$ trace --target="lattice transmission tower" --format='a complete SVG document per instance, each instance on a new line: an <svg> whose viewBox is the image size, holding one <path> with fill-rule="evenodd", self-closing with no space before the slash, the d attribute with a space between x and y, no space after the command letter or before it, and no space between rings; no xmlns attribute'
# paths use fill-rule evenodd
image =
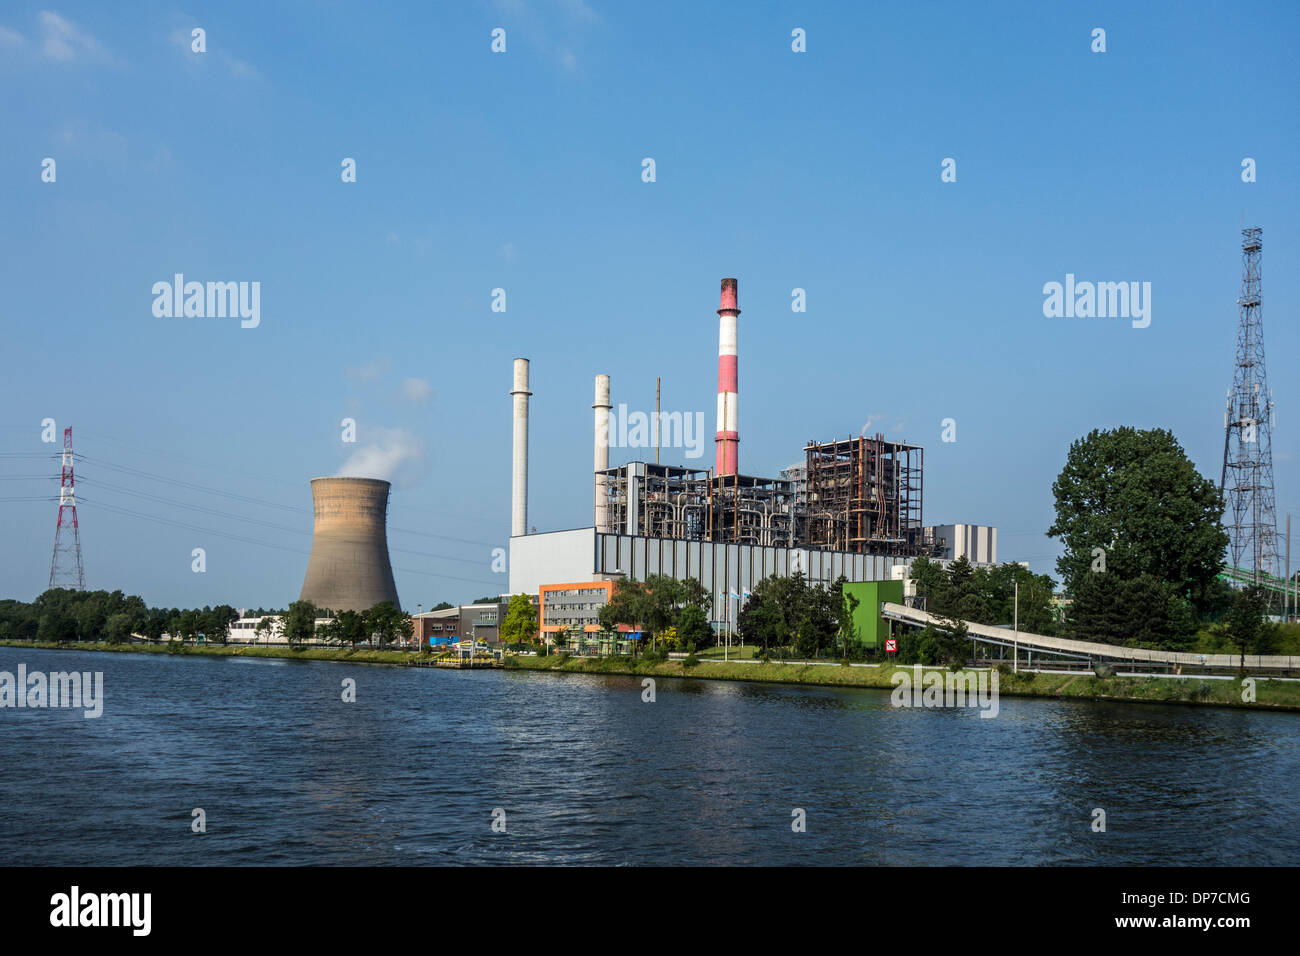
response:
<svg viewBox="0 0 1300 956"><path fill-rule="evenodd" d="M70 426L64 430L64 437L58 518L50 573L49 588L72 588L79 591L85 591L85 582L76 505L73 461L72 430Z"/></svg>
<svg viewBox="0 0 1300 956"><path fill-rule="evenodd" d="M1278 547L1270 432L1274 423L1274 406L1266 375L1261 308L1261 228L1251 227L1242 230L1243 265L1234 379L1225 412L1225 442L1221 487L1225 502L1225 525L1230 537L1229 552L1231 568L1249 575L1245 578L1256 583L1268 583L1268 577L1278 577Z"/></svg>

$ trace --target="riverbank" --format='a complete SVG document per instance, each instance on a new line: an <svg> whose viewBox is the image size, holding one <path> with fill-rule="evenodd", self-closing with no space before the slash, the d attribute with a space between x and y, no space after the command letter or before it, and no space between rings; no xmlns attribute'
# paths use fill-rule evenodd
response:
<svg viewBox="0 0 1300 956"><path fill-rule="evenodd" d="M1122 677L1100 678L1090 675L1021 672L1017 674L999 674L999 695L1009 696L1203 705L1249 709L1300 711L1300 683L1256 678L1254 702L1243 702L1240 680L1148 677ZM893 689L892 674L899 670L911 670L893 665L871 666L842 666L838 664L744 663L703 660L689 668L680 661L648 662L623 658L582 658L555 655L544 657L506 657L506 669L561 673L577 673L761 682L830 687ZM392 665L401 666L432 659L428 654L413 655L410 651L357 648L244 645L193 645L26 642L0 640L0 647L158 654L177 656L224 656Z"/></svg>
<svg viewBox="0 0 1300 956"><path fill-rule="evenodd" d="M1099 678L1093 675L1020 672L1016 674L999 674L998 692L1003 696L1065 698L1173 704L1191 704L1252 709L1300 711L1300 683L1256 678L1254 702L1243 702L1240 680L1146 677L1121 677ZM569 673L604 674L761 682L893 690L892 674L905 668L894 665L868 666L843 666L836 664L763 663L759 664L705 661L688 668L680 661L646 663L624 659L559 657L506 657L506 669Z"/></svg>
<svg viewBox="0 0 1300 956"><path fill-rule="evenodd" d="M431 659L428 654L415 655L405 650L382 650L367 648L306 646L300 647L256 645L188 645L86 642L72 642L66 643L40 642L0 641L0 647L31 648L57 650L161 654L175 656L227 656L403 665L413 661Z"/></svg>

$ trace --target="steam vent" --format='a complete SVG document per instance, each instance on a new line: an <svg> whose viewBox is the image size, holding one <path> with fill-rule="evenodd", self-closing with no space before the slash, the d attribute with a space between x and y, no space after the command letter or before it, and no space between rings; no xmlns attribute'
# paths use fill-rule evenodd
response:
<svg viewBox="0 0 1300 956"><path fill-rule="evenodd" d="M310 601L320 609L361 611L387 600L399 607L386 541L386 513L390 483L384 480L350 477L325 477L311 480L315 520L312 547L300 599Z"/></svg>

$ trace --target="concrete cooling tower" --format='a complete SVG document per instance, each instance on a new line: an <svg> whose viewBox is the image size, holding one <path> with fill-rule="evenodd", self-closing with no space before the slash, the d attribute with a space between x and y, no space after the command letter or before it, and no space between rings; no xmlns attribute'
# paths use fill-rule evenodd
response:
<svg viewBox="0 0 1300 956"><path fill-rule="evenodd" d="M311 480L315 520L312 547L300 599L309 601L322 609L362 611L386 600L400 607L390 564L386 538L386 513L390 483L384 480L350 477L325 477Z"/></svg>

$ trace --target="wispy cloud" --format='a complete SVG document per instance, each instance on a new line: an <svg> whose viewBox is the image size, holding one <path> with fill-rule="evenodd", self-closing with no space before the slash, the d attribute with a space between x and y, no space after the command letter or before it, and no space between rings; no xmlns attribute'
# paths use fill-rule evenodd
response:
<svg viewBox="0 0 1300 956"><path fill-rule="evenodd" d="M391 365L391 360L384 356L378 356L362 366L349 367L344 371L348 377L362 382L376 381L386 375Z"/></svg>
<svg viewBox="0 0 1300 956"><path fill-rule="evenodd" d="M0 25L0 49L9 50L15 50L23 47L26 43L26 38L20 33Z"/></svg>
<svg viewBox="0 0 1300 956"><path fill-rule="evenodd" d="M38 22L41 33L41 55L47 60L59 63L92 63L115 64L116 60L93 35L77 26L71 21L52 11L41 11L38 16Z"/></svg>
<svg viewBox="0 0 1300 956"><path fill-rule="evenodd" d="M410 377L403 380L400 386L400 391L403 398L409 401L418 403L427 401L432 395L433 390L429 382L420 378Z"/></svg>
<svg viewBox="0 0 1300 956"><path fill-rule="evenodd" d="M72 152L102 160L109 160L124 164L128 159L128 141L125 136L114 131L97 125L85 119L65 121L55 130L54 139L58 144Z"/></svg>
<svg viewBox="0 0 1300 956"><path fill-rule="evenodd" d="M177 26L168 37L171 45L182 54L191 68L197 70L204 68L210 62L218 65L224 69L232 76L243 79L261 79L261 73L255 66L235 56L225 46L218 42L209 34L204 35L205 52L197 52L193 49L194 39L193 32L197 24Z"/></svg>
<svg viewBox="0 0 1300 956"><path fill-rule="evenodd" d="M548 0L548 2L526 3L521 0L493 0L496 11L508 19L505 25L510 39L521 36L544 58L550 60L565 72L574 73L579 69L578 49L586 33L602 20L601 16L583 0Z"/></svg>

